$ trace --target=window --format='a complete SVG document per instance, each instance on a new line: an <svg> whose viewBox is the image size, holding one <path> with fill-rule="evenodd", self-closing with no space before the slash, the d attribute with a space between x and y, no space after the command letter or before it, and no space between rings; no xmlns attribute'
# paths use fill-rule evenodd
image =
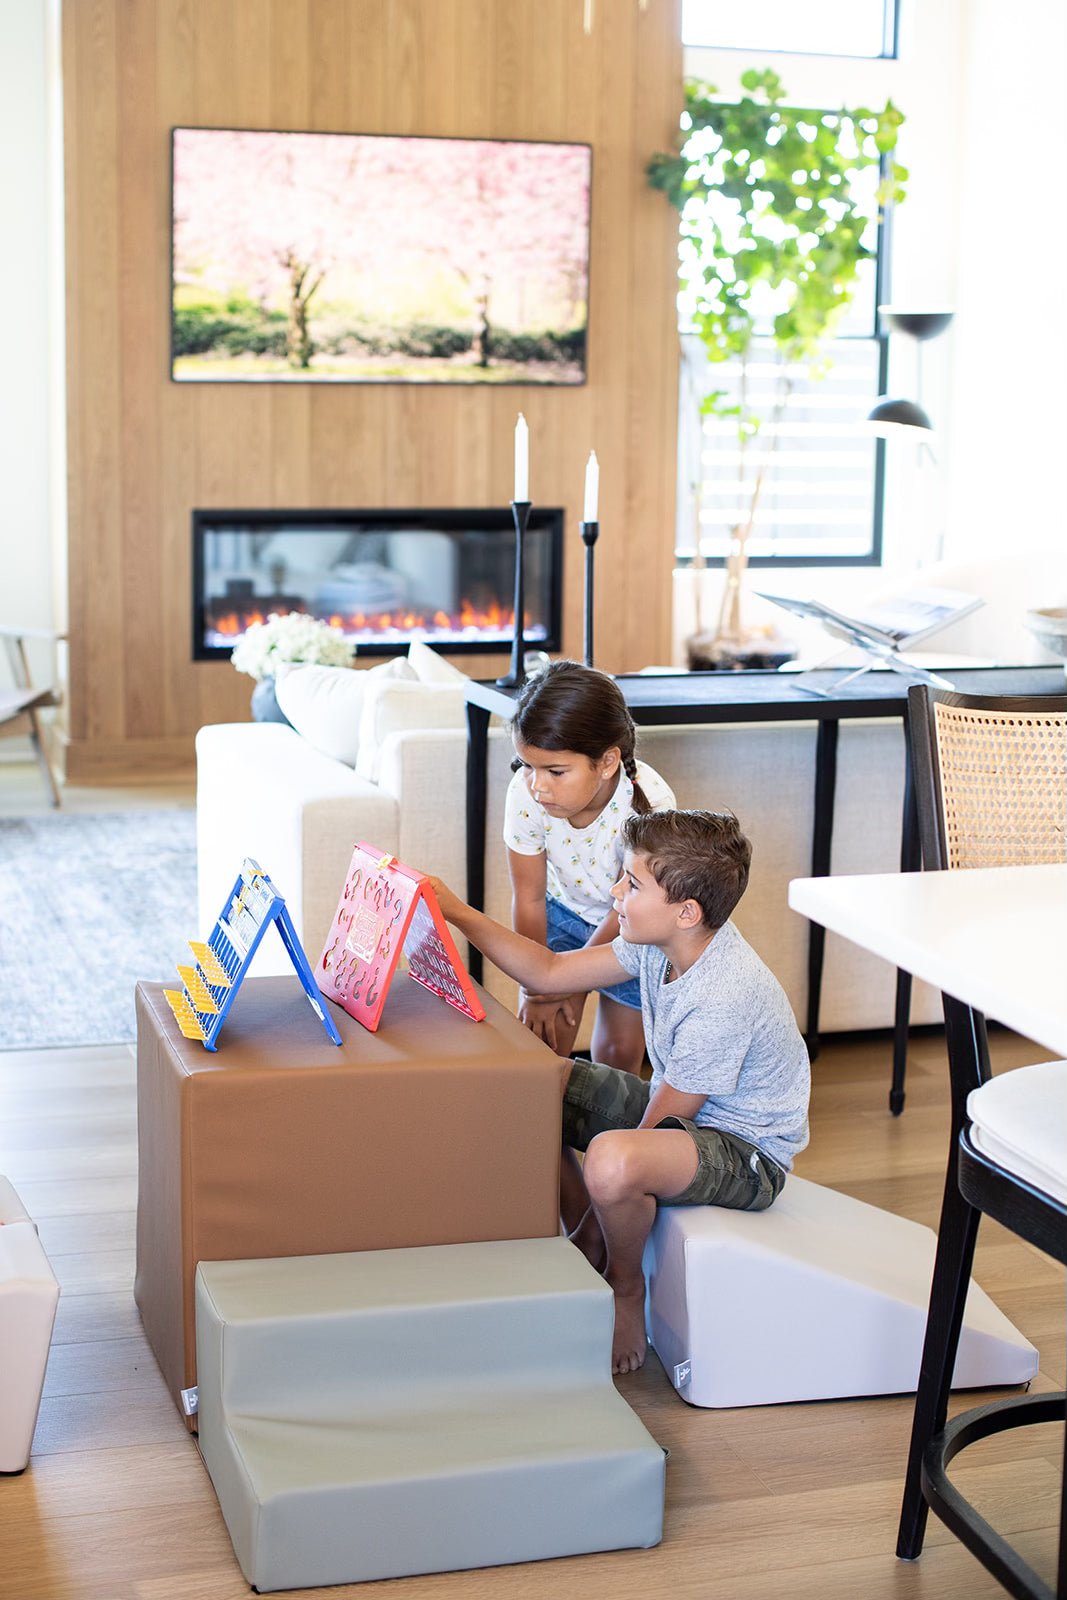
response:
<svg viewBox="0 0 1067 1600"><path fill-rule="evenodd" d="M752 507L756 507L745 545L749 561L757 565L875 565L881 560L881 507L885 447L864 420L884 385L888 347L879 330L877 306L884 298L884 228L878 221L879 161L848 173L852 201L867 222L861 241L870 255L860 264L849 307L824 348L831 362L827 375L813 377L807 356L784 365L770 336L772 319L790 306L789 288L771 289L756 267L746 285L744 262L753 261L733 223L738 214L739 171L716 155L704 190L683 208L679 316L682 351L680 406L677 559L683 565L698 556L715 565L725 562L738 528L746 529ZM700 304L721 322L730 319L730 275L736 276L755 322L747 357L710 361L694 324ZM745 414L759 421L743 442L736 412L744 401ZM712 415L701 415L701 400L713 390L721 396ZM774 236L775 221L755 224L768 238ZM719 241L710 257L704 243L714 230ZM829 211L834 203L825 190L819 204ZM838 139L836 160L849 160ZM721 358L722 335L714 335Z"/></svg>
<svg viewBox="0 0 1067 1600"><path fill-rule="evenodd" d="M804 5L793 0L750 0L743 6L725 7L720 0L682 0L682 43L695 48L728 48L875 58L896 56L897 0L808 0Z"/></svg>

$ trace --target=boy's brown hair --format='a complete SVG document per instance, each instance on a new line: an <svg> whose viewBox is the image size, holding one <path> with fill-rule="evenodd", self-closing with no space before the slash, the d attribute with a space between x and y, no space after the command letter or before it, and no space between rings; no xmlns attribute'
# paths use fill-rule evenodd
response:
<svg viewBox="0 0 1067 1600"><path fill-rule="evenodd" d="M733 813L701 810L666 810L630 816L624 823L621 836L625 846L647 858L650 871L673 905L692 899L700 906L707 927L719 929L728 919L747 888L752 848Z"/></svg>

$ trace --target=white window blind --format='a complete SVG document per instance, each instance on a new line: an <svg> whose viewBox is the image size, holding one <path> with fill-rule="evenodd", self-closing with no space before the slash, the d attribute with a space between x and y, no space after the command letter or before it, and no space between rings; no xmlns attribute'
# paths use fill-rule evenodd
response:
<svg viewBox="0 0 1067 1600"><path fill-rule="evenodd" d="M748 548L750 561L873 563L878 557L878 442L863 421L879 391L879 342L875 337L838 339L832 344L830 374L815 381L804 364L787 370L779 366L771 340L755 340L745 375L748 397L765 419L758 432L742 445L735 417L700 417L699 398L710 389L723 389L736 399L743 379L739 363L710 364L698 335L684 332L679 424L680 430L679 524L676 552L682 561L698 554L712 561L726 558L735 524L746 521L761 468L764 474Z"/></svg>

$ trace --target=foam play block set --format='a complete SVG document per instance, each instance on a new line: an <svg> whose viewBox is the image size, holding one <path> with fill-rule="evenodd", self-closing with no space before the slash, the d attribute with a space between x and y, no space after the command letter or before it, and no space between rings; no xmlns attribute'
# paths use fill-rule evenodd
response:
<svg viewBox="0 0 1067 1600"><path fill-rule="evenodd" d="M28 1464L39 1410L59 1293L58 1283L24 1203L6 1177L0 1176L0 1473L21 1472Z"/></svg>
<svg viewBox="0 0 1067 1600"><path fill-rule="evenodd" d="M603 1280L568 1241L559 1237L273 1260L200 1263L196 1287L200 1444L242 1571L259 1592L489 1566L655 1544L662 1538L665 1455L614 1387L609 1371L614 1298Z"/></svg>
<svg viewBox="0 0 1067 1600"><path fill-rule="evenodd" d="M914 1391L917 1384L936 1245L935 1233L925 1227L794 1175L770 1210L756 1213L709 1207L660 1207L646 1250L647 1317L650 1339L678 1393L696 1407L731 1407ZM954 1378L955 1388L1024 1384L1038 1371L1038 1352L972 1281Z"/></svg>

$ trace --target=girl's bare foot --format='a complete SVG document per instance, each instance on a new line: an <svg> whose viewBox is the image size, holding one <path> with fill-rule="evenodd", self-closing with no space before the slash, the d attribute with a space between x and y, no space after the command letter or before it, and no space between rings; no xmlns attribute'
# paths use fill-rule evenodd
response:
<svg viewBox="0 0 1067 1600"><path fill-rule="evenodd" d="M647 1341L645 1325L645 1292L643 1282L637 1291L625 1293L615 1288L615 1315L612 1357L612 1374L621 1374L636 1371L644 1364L647 1352Z"/></svg>

